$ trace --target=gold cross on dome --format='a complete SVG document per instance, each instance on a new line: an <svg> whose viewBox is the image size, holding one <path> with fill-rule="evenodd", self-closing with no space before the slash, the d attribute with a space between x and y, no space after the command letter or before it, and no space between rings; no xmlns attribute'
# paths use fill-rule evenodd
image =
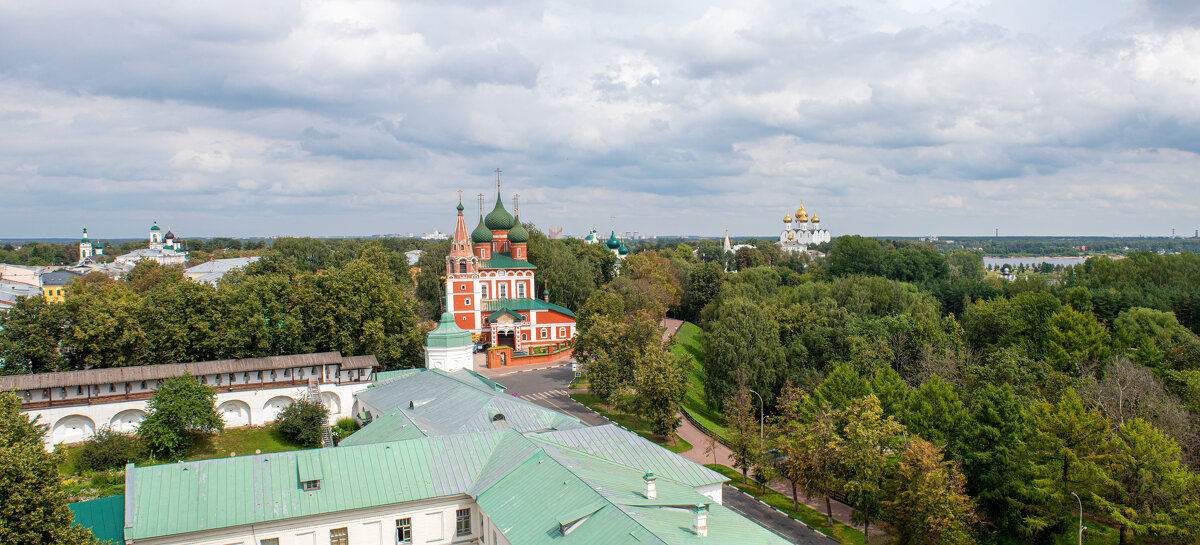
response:
<svg viewBox="0 0 1200 545"><path fill-rule="evenodd" d="M495 171L497 178L497 187L498 193L500 190L500 177L501 169L497 168Z"/></svg>

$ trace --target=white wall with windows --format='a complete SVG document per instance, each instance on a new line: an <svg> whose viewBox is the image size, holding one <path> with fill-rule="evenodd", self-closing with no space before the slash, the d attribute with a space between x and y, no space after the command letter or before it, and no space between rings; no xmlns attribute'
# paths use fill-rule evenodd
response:
<svg viewBox="0 0 1200 545"><path fill-rule="evenodd" d="M500 530L482 512L472 499L466 496L410 502L253 524L157 538L134 540L135 545L427 545L468 543L484 545L510 545Z"/></svg>
<svg viewBox="0 0 1200 545"><path fill-rule="evenodd" d="M62 443L68 444L85 441L102 428L109 427L116 431L133 433L148 414L147 399L103 402L103 398L93 398L90 404L80 398L80 404L67 404L21 411L49 428L44 438L47 449L53 450L54 445ZM216 406L227 427L239 427L253 425L264 425L275 420L279 410L307 394L306 388L290 385L286 387L270 387L216 392ZM325 383L320 385L322 402L330 411L330 421L334 422L339 418L353 416L354 394L366 388L370 382L352 383ZM69 387L68 392L74 392L76 387ZM55 391L55 399L59 399L59 392Z"/></svg>

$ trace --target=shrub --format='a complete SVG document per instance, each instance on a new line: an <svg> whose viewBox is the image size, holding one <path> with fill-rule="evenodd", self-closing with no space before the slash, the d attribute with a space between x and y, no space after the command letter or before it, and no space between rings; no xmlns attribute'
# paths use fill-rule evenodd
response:
<svg viewBox="0 0 1200 545"><path fill-rule="evenodd" d="M77 455L79 469L96 471L112 469L121 467L128 463L141 461L145 458L147 453L144 443L134 436L120 433L107 428L103 428L81 446Z"/></svg>
<svg viewBox="0 0 1200 545"><path fill-rule="evenodd" d="M343 417L338 420L336 424L337 428L350 432L356 431L360 429L360 424L354 417Z"/></svg>
<svg viewBox="0 0 1200 545"><path fill-rule="evenodd" d="M286 439L301 446L312 447L321 446L321 440L323 429L326 425L328 411L321 403L303 399L294 402L286 407L279 413L275 426Z"/></svg>

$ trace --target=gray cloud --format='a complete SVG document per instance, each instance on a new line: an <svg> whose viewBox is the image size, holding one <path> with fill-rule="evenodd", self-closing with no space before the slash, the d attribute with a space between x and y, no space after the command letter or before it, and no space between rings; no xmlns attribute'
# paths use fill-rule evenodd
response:
<svg viewBox="0 0 1200 545"><path fill-rule="evenodd" d="M491 169L505 169L506 190L522 193L522 218L580 233L616 214L620 229L653 233L768 234L778 229L776 214L803 201L835 233L986 233L1083 233L1154 232L1194 228L1198 196L1200 39L1194 2L1160 0L1040 2L1035 0L895 1L696 3L424 2L208 3L192 6L73 2L0 6L0 236L71 236L85 223L100 236L137 236L155 218L192 235L353 234L450 229L455 189L491 194Z"/></svg>

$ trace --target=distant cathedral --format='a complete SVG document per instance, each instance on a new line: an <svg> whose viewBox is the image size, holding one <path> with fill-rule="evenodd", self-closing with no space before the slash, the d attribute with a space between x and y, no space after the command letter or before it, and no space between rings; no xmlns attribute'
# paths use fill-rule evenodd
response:
<svg viewBox="0 0 1200 545"><path fill-rule="evenodd" d="M832 239L828 231L820 228L820 219L814 215L809 221L809 215L802 204L795 212L795 217L785 214L783 221L785 226L777 243L783 253L793 253L808 252L808 246L828 242Z"/></svg>

